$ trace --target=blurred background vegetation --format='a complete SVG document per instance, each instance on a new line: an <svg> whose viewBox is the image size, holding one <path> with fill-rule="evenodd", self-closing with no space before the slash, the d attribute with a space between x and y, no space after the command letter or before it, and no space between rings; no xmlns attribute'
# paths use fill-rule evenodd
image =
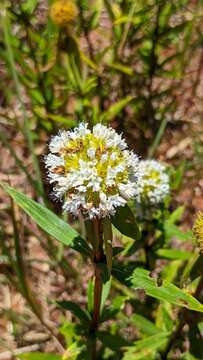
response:
<svg viewBox="0 0 203 360"><path fill-rule="evenodd" d="M69 21L60 21L60 15L50 14L49 9L53 2L44 0L6 0L0 2L0 129L1 167L0 180L7 181L39 202L60 213L60 204L53 202L43 164L43 156L47 151L47 140L60 129L70 129L85 120L91 127L98 122L110 125L124 134L130 147L145 159L154 157L171 165L172 195L165 218L172 216L166 225L167 232L165 239L170 248L181 248L188 253L184 256L158 252L156 247L153 251L148 244L144 251L152 253L153 260L149 269L180 285L181 281L188 278L196 255L189 231L193 222L193 216L196 211L203 208L203 157L202 93L203 79L203 1L187 0L168 1L156 0L94 0L75 1L75 10L69 8ZM50 332L55 337L55 329L62 321L60 313L52 300L58 298L76 300L83 306L90 272L84 266L80 255L73 255L73 251L65 249L43 234L2 192L1 197L1 219L0 282L1 286L0 325L2 336L0 340L0 357L6 350L34 346L33 350L57 351L56 343L50 340ZM149 321L155 321L157 327L171 332L178 314L167 304L157 305L148 300L134 298L131 292L115 280L112 292L120 296L115 308L119 315L119 325L110 325L111 339L104 336L100 339L109 350L102 359L121 359L123 354L120 349L130 343L116 334L121 330L129 341L156 334L158 330L138 316L131 317L135 310L143 314L143 307ZM202 327L192 323L177 343L171 358L203 359L203 352L199 344ZM127 246L126 254L134 257L125 265L134 266L135 261L142 261L142 251L137 254L129 239L115 232L118 244ZM200 275L201 262L192 275L192 280ZM62 330L63 334L71 333L71 325L66 325ZM129 353L124 360L147 358L133 356ZM154 349L147 359L156 359ZM41 323L50 331L44 334ZM71 314L65 315L67 321L72 319ZM153 219L149 226L155 231ZM40 313L46 316L46 325ZM74 226L78 229L81 224L76 222ZM82 271L78 277L78 265ZM119 311L124 308L125 312L121 315ZM166 338L160 340L161 347ZM176 223L182 226L177 229Z"/></svg>

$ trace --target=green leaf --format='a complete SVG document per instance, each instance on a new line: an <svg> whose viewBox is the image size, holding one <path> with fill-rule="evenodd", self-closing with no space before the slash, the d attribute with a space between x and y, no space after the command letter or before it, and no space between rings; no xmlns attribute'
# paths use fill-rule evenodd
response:
<svg viewBox="0 0 203 360"><path fill-rule="evenodd" d="M106 307L104 307L104 309L100 317L99 322L101 323L113 318L117 315L124 306L125 302L128 298L127 296L117 296L117 297L113 299L110 306Z"/></svg>
<svg viewBox="0 0 203 360"><path fill-rule="evenodd" d="M50 353L46 353L36 352L34 353L25 353L17 355L18 358L24 360L62 360L62 357L59 355L52 354Z"/></svg>
<svg viewBox="0 0 203 360"><path fill-rule="evenodd" d="M191 295L185 291L168 282L169 281L163 281L163 285L159 286L156 280L149 276L150 272L146 270L141 268L137 268L133 273L131 280L132 284L135 289L145 289L146 294L159 300L166 301L173 304L178 306L185 307L188 309L195 311L203 312L203 305Z"/></svg>
<svg viewBox="0 0 203 360"><path fill-rule="evenodd" d="M52 114L47 114L46 117L54 121L55 122L60 123L67 126L69 128L76 126L76 122L75 120L64 116Z"/></svg>
<svg viewBox="0 0 203 360"><path fill-rule="evenodd" d="M180 220L181 220L183 213L185 209L185 206L180 206L176 209L170 214L168 221L168 223L173 224Z"/></svg>
<svg viewBox="0 0 203 360"><path fill-rule="evenodd" d="M143 316L139 314L133 314L130 319L130 323L131 323L137 327L141 332L141 333L151 336L149 335L154 335L161 332L162 330L156 327L153 322Z"/></svg>
<svg viewBox="0 0 203 360"><path fill-rule="evenodd" d="M22 6L23 11L31 15L35 9L38 3L38 0L27 0L23 2L21 6Z"/></svg>
<svg viewBox="0 0 203 360"><path fill-rule="evenodd" d="M176 169L172 169L171 172L170 176L171 182L171 186L172 190L175 190L179 188L182 182L186 166L186 161L184 160L182 160L180 164Z"/></svg>
<svg viewBox="0 0 203 360"><path fill-rule="evenodd" d="M98 71L97 64L95 63L86 55L85 54L83 51L80 51L80 55L81 59L82 60L89 66L94 70Z"/></svg>
<svg viewBox="0 0 203 360"><path fill-rule="evenodd" d="M88 309L89 313L92 313L93 312L94 302L94 284L92 279L90 279L88 283L88 288L87 292L88 300Z"/></svg>
<svg viewBox="0 0 203 360"><path fill-rule="evenodd" d="M111 276L110 278L103 286L102 291L101 304L100 311L101 313L104 307L104 303L105 305L106 300L108 297L111 287Z"/></svg>
<svg viewBox="0 0 203 360"><path fill-rule="evenodd" d="M173 314L173 311L172 306L170 303L163 301L165 302L160 303L160 304L156 312L156 326L160 328L165 331L172 331L172 330L174 326L174 319L172 318Z"/></svg>
<svg viewBox="0 0 203 360"><path fill-rule="evenodd" d="M165 236L167 241L171 240L174 236L175 237L180 240L184 241L188 241L191 240L192 235L192 231L182 231L179 227L174 224L169 221L171 220L164 222L164 226Z"/></svg>
<svg viewBox="0 0 203 360"><path fill-rule="evenodd" d="M98 339L107 347L115 351L119 351L117 350L122 347L130 345L129 344L129 342L124 338L118 334L111 334L108 332L102 331L98 331L100 332L97 332Z"/></svg>
<svg viewBox="0 0 203 360"><path fill-rule="evenodd" d="M103 232L104 242L106 257L107 266L109 274L109 275L111 274L112 264L112 236L113 238L112 231L112 227L110 218L105 218L103 221Z"/></svg>
<svg viewBox="0 0 203 360"><path fill-rule="evenodd" d="M33 89L29 91L29 94L32 99L35 102L40 105L44 105L45 104L45 100L44 97L43 97L41 92L37 89Z"/></svg>
<svg viewBox="0 0 203 360"><path fill-rule="evenodd" d="M123 207L120 207L117 211L114 217L112 217L112 222L115 227L123 234L135 240L139 240L140 238L140 232L135 218L133 213L127 204Z"/></svg>
<svg viewBox="0 0 203 360"><path fill-rule="evenodd" d="M183 360L198 360L198 359L188 352L187 352L183 354L182 359Z"/></svg>
<svg viewBox="0 0 203 360"><path fill-rule="evenodd" d="M174 249L159 249L156 253L158 256L164 258L174 260L188 260L192 257L192 253L190 252L183 251Z"/></svg>
<svg viewBox="0 0 203 360"><path fill-rule="evenodd" d="M128 66L124 65L120 63L109 63L108 66L113 69L120 71L120 72L128 75L131 76L133 75L133 69L132 69Z"/></svg>
<svg viewBox="0 0 203 360"><path fill-rule="evenodd" d="M129 287L131 283L130 281L130 277L131 277L135 267L134 263L133 266L133 271L130 265L129 266L120 261L120 262L117 261L113 264L112 269L112 273L113 277L123 284L124 284L128 287Z"/></svg>
<svg viewBox="0 0 203 360"><path fill-rule="evenodd" d="M89 29L93 29L96 28L99 23L101 14L103 9L103 1L101 0L95 0L94 3L91 4L92 10L92 15L89 21Z"/></svg>
<svg viewBox="0 0 203 360"><path fill-rule="evenodd" d="M71 301L57 301L56 303L62 308L69 311L82 322L86 324L88 324L91 319L91 317L87 310L82 309L75 303Z"/></svg>
<svg viewBox="0 0 203 360"><path fill-rule="evenodd" d="M138 360L149 359L149 356L154 353L161 347L166 343L167 339L170 334L170 332L163 332L149 337L145 339L136 341L133 346L127 348L127 352L125 354L123 358L123 360Z"/></svg>
<svg viewBox="0 0 203 360"><path fill-rule="evenodd" d="M106 124L110 122L115 116L119 114L122 109L134 99L134 97L132 96L128 96L124 98L123 99L118 101L110 106L108 110L101 115L99 121Z"/></svg>
<svg viewBox="0 0 203 360"><path fill-rule="evenodd" d="M4 189L23 210L47 233L52 236L59 241L66 245L71 247L76 250L86 255L90 254L89 253L89 248L85 242L73 228L64 221L57 216L47 208L31 199L22 193L7 185L1 182L0 184Z"/></svg>
<svg viewBox="0 0 203 360"><path fill-rule="evenodd" d="M86 348L85 344L80 344L80 342L78 341L76 341L69 346L68 347L63 356L63 360L74 360L78 359L78 355Z"/></svg>
<svg viewBox="0 0 203 360"><path fill-rule="evenodd" d="M172 282L176 279L177 275L179 272L179 270L182 265L182 261L180 260L175 260L168 262L168 263L163 269L161 273L163 278L168 281L171 282Z"/></svg>

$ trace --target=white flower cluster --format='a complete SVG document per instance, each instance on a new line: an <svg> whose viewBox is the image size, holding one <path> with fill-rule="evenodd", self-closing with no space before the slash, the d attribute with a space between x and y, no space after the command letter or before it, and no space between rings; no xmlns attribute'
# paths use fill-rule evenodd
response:
<svg viewBox="0 0 203 360"><path fill-rule="evenodd" d="M164 165L154 160L144 160L139 163L140 174L138 179L137 186L137 192L136 199L138 203L153 204L157 204L163 201L165 197L169 194L169 177L166 173L166 169Z"/></svg>
<svg viewBox="0 0 203 360"><path fill-rule="evenodd" d="M91 132L85 124L81 124L72 131L62 131L51 139L49 146L50 152L45 159L45 163L48 170L48 175L50 182L55 184L54 191L55 196L63 200L63 209L77 216L81 213L90 218L107 216L115 213L117 207L124 206L128 199L136 196L138 175L139 169L139 162L138 158L134 153L127 150L127 145L124 139L112 129L100 124L95 125Z"/></svg>

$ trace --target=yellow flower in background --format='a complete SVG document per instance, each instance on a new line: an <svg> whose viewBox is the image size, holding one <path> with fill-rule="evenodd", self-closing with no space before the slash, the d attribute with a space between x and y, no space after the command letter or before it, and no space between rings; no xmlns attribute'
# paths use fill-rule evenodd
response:
<svg viewBox="0 0 203 360"><path fill-rule="evenodd" d="M203 212L199 212L197 215L193 228L193 233L196 239L201 252L203 252Z"/></svg>
<svg viewBox="0 0 203 360"><path fill-rule="evenodd" d="M50 9L50 16L53 22L59 26L63 27L73 22L76 17L78 13L78 10L74 2L70 0L56 0L52 5Z"/></svg>

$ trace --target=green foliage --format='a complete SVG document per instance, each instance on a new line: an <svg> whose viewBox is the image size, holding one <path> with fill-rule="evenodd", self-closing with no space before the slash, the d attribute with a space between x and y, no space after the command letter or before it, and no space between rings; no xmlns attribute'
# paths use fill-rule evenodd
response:
<svg viewBox="0 0 203 360"><path fill-rule="evenodd" d="M87 245L84 240L82 240L77 232L70 226L44 206L34 201L28 197L9 186L5 184L1 183L1 185L4 189L14 200L43 230L56 239L64 244L73 248L78 251L87 255L89 254L89 250Z"/></svg>
<svg viewBox="0 0 203 360"><path fill-rule="evenodd" d="M119 208L112 220L113 225L123 234L135 240L139 240L140 236L139 228L136 221L135 217L129 206L125 205L124 207Z"/></svg>
<svg viewBox="0 0 203 360"><path fill-rule="evenodd" d="M143 316L139 314L133 314L133 315L130 320L131 323L138 328L140 332L146 335L151 336L155 335L161 332L161 329L157 328L152 321L150 321Z"/></svg>
<svg viewBox="0 0 203 360"><path fill-rule="evenodd" d="M87 284L87 304L82 306L66 297L48 300L64 311L70 311L74 317L72 322L59 318L62 323L61 331L67 346L64 356L41 352L17 355L19 359L42 360L92 360L94 347L98 338L98 359L122 360L173 358L176 347L182 352L182 359L193 360L202 358L201 342L202 322L202 275L203 257L196 252L191 230L182 227L183 215L188 203L178 207L174 197L181 187L184 180L184 172L191 166L192 170L201 157L201 144L195 143L196 157L192 164L185 160L182 153L168 170L170 178L171 196L157 207L140 208L138 204L129 204L119 209L114 217L103 221L104 227L102 255L97 258L99 248L94 249L90 230L87 237L89 241L84 240L83 218L69 226L65 216L55 215L45 193L44 169L40 164L39 153L47 152L41 148L52 134L63 128L70 129L85 121L90 128L99 122L115 127L142 156L155 157L160 143L168 140L167 129L170 133L181 125L184 115L181 111L181 98L178 94L179 87L185 93L184 82L190 83L194 104L200 79L202 57L202 3L186 0L169 2L156 0L151 1L115 0L77 1L78 13L76 21L66 28L61 28L52 22L39 0L11 1L1 2L0 60L6 70L1 71L2 81L0 100L2 109L0 139L2 147L7 149L17 168L25 177L25 183L31 187L34 200L24 194L26 186L19 191L4 183L0 185L12 199L12 203L5 206L7 216L11 214L12 236L4 227L4 214L0 226L0 269L13 286L24 296L35 314L50 334L55 334L44 321L38 302L32 294L28 280L32 271L32 264L21 243L27 244L34 231L16 214L15 205L19 206L39 227L39 234L34 234L48 255L52 272L59 268L67 282L71 281L79 292L81 267L87 268L92 262L98 271L103 288L99 290L92 278ZM98 327L94 328L93 320L95 296L95 289L101 292ZM198 61L200 52L200 65L196 75L188 80L194 62ZM17 144L23 144L23 155L13 147L12 137L17 134ZM69 264L70 257L77 261L75 268ZM176 330L182 326L180 333L175 338ZM183 349L183 343L188 345L187 352ZM112 235L111 222L115 227ZM29 166L24 160L29 157ZM83 283L81 295L86 287ZM13 177L13 167L9 171Z"/></svg>
<svg viewBox="0 0 203 360"><path fill-rule="evenodd" d="M155 355L157 351L158 350L165 345L168 337L170 333L168 332L164 332L154 335L150 336L145 339L141 340L135 342L134 345L128 348L126 353L123 358L123 360L140 360L148 358L146 359L155 359Z"/></svg>
<svg viewBox="0 0 203 360"><path fill-rule="evenodd" d="M132 284L135 289L144 289L147 294L157 299L167 301L175 305L182 306L194 311L203 312L203 305L187 292L164 280L161 285L154 279L149 275L149 271L139 268L137 268L134 272L131 279L132 280Z"/></svg>
<svg viewBox="0 0 203 360"><path fill-rule="evenodd" d="M85 310L80 308L76 303L69 301L58 301L57 304L62 308L66 310L68 310L83 323L86 325L90 322L91 318L90 314L86 311Z"/></svg>

